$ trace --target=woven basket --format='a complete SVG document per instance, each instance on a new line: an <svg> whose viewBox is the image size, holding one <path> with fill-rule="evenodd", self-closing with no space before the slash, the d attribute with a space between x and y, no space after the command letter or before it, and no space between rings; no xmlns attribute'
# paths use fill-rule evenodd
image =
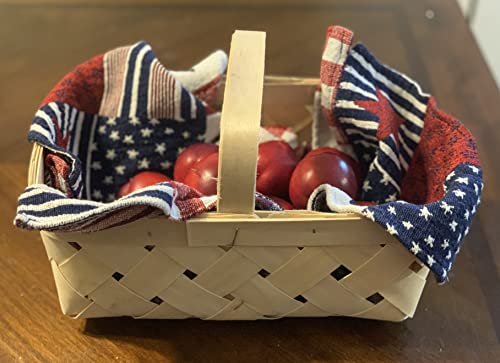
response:
<svg viewBox="0 0 500 363"><path fill-rule="evenodd" d="M354 214L335 214L299 210L280 212L254 212L254 197L258 136L261 117L268 123L278 120L292 126L302 140L310 138L311 104L319 80L271 77L264 78L264 33L237 31L233 36L222 111L217 212L207 213L184 222L172 222L163 217L147 218L119 227L92 233L40 232L52 267L63 314L78 318L122 316L177 319L194 317L210 320L248 320L293 317L346 316L395 321L401 321L413 315L422 292L429 270L395 239L376 224ZM43 148L35 143L30 165L29 184L43 182Z"/></svg>

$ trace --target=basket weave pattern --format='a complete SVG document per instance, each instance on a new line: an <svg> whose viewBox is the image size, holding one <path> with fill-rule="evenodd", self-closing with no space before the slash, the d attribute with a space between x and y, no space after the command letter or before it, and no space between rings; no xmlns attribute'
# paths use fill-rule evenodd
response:
<svg viewBox="0 0 500 363"><path fill-rule="evenodd" d="M180 319L193 317L210 320L246 320L312 316L316 317L336 315L399 321L413 315L429 269L416 262L414 256L398 243L391 240L384 244L347 246L309 247L169 247L165 242L154 245L136 240L128 241L118 250L115 243L95 242L84 239L67 241L52 233L42 233L55 278L63 312L73 317L82 318L109 316L131 316L135 318L169 318Z"/></svg>

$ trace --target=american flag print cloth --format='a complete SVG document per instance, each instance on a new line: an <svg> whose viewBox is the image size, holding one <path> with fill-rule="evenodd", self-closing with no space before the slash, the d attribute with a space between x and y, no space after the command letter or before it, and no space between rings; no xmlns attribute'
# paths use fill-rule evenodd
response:
<svg viewBox="0 0 500 363"><path fill-rule="evenodd" d="M225 53L217 50L187 72L168 71L158 60L148 44L140 42L131 46L118 48L83 63L59 82L42 103L33 120L28 139L45 147L45 184L29 185L19 198L17 214L14 222L18 227L27 229L92 232L128 223L147 216L162 213L174 220L184 220L214 208L217 196L204 196L179 182L159 183L116 200L115 193L130 177L143 170L159 171L171 176L176 157L185 147L197 142L218 142L220 114L212 105L228 61ZM422 91L416 82L378 61L363 44L352 45L353 33L344 27L330 26L328 31L321 61L319 90L315 102L317 109L315 122L325 122L315 131L325 133L315 140L328 140L357 159L364 176L358 200L374 202L374 206L359 206L339 189L329 185L319 186L309 199L308 209L329 212L355 212L378 224L395 237L433 271L439 283L446 280L478 206L483 185L482 175L474 139L461 123L438 108L435 99ZM274 127L261 129L261 141L281 139L296 147L298 139L290 129ZM256 209L280 210L279 206L265 196L256 193Z"/></svg>
<svg viewBox="0 0 500 363"><path fill-rule="evenodd" d="M163 213L173 220L183 220L215 208L216 196L205 196L181 183L160 183L118 199L115 194L120 186L128 182L130 177L141 171L156 171L172 176L175 158L188 146L197 142L218 142L220 115L212 105L227 65L227 55L222 51L216 51L187 71L169 71L159 62L148 43L140 42L131 46L118 48L83 63L61 80L43 101L32 122L28 139L41 145L48 151L44 161L46 184L30 185L20 197L15 222L17 226L28 229L90 232L128 223L153 214ZM296 135L284 127L261 128L261 141L284 140L292 145L297 143ZM263 195L256 193L256 209L279 210L279 206Z"/></svg>
<svg viewBox="0 0 500 363"><path fill-rule="evenodd" d="M446 281L462 242L469 230L473 217L477 212L483 187L482 172L474 139L468 130L457 120L439 109L434 98L421 90L418 84L406 76L379 62L362 43L351 47L352 31L333 25L328 31L321 67L321 89L334 89L322 94L322 105L324 116L330 124L338 128L352 147L364 175L358 200L374 202L374 206L359 206L340 190L327 184L317 188L309 200L308 208L315 210L358 213L378 224L397 239L433 272L440 283Z"/></svg>

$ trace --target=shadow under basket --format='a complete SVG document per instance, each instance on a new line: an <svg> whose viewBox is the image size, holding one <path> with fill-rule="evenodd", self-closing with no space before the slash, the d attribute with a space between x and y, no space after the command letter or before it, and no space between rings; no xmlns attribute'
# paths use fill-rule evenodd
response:
<svg viewBox="0 0 500 363"><path fill-rule="evenodd" d="M193 317L210 320L247 320L301 317L347 316L392 321L400 321L413 316L429 272L402 244L376 224L358 215L325 213L301 210L278 212L253 212L253 203L258 127L261 117L264 124L278 123L292 127L299 137L299 142L311 139L312 102L319 80L281 77L263 77L264 49L260 41L248 40L242 32L236 32L233 38L222 113L218 211L201 215L184 222L169 221L164 217L145 218L123 226L92 233L40 232L50 261L63 313L76 318L127 316L143 319L181 319ZM242 113L241 107L253 108L256 120L248 123L250 137L242 143L235 139L236 134L241 135L240 123L235 129L235 118ZM29 173L30 183L43 182L43 148L35 143ZM230 175L231 164L243 162L248 172L240 175ZM243 157L234 147L245 148L253 157ZM244 74L243 69L254 76L236 78L232 74ZM244 38L246 46L234 37L239 34Z"/></svg>

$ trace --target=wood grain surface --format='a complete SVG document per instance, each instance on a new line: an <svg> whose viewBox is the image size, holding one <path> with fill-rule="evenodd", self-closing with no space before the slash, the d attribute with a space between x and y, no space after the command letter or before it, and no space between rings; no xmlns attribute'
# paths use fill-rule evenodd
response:
<svg viewBox="0 0 500 363"><path fill-rule="evenodd" d="M161 362L500 362L500 209L500 155L497 151L500 143L500 95L474 40L454 0L408 0L242 1L233 2L192 0L184 2L149 0L65 1L61 0L13 1L0 0L0 244L0 362ZM399 324L341 318L315 319L289 319L267 322L139 321L122 318L75 321L61 315L49 264L38 233L17 231L12 225L17 197L25 186L30 148L25 137L32 117L43 97L60 78L77 64L100 52L142 39L148 41L164 64L171 69L187 68L216 48L228 49L233 29L263 30L267 32L267 74L318 76L321 49L326 26L333 23L342 24L354 30L357 40L364 42L380 59L417 80L425 90L435 95L442 108L462 120L478 139L486 185L480 210L447 284L439 287L431 278L425 290L415 318Z"/></svg>

